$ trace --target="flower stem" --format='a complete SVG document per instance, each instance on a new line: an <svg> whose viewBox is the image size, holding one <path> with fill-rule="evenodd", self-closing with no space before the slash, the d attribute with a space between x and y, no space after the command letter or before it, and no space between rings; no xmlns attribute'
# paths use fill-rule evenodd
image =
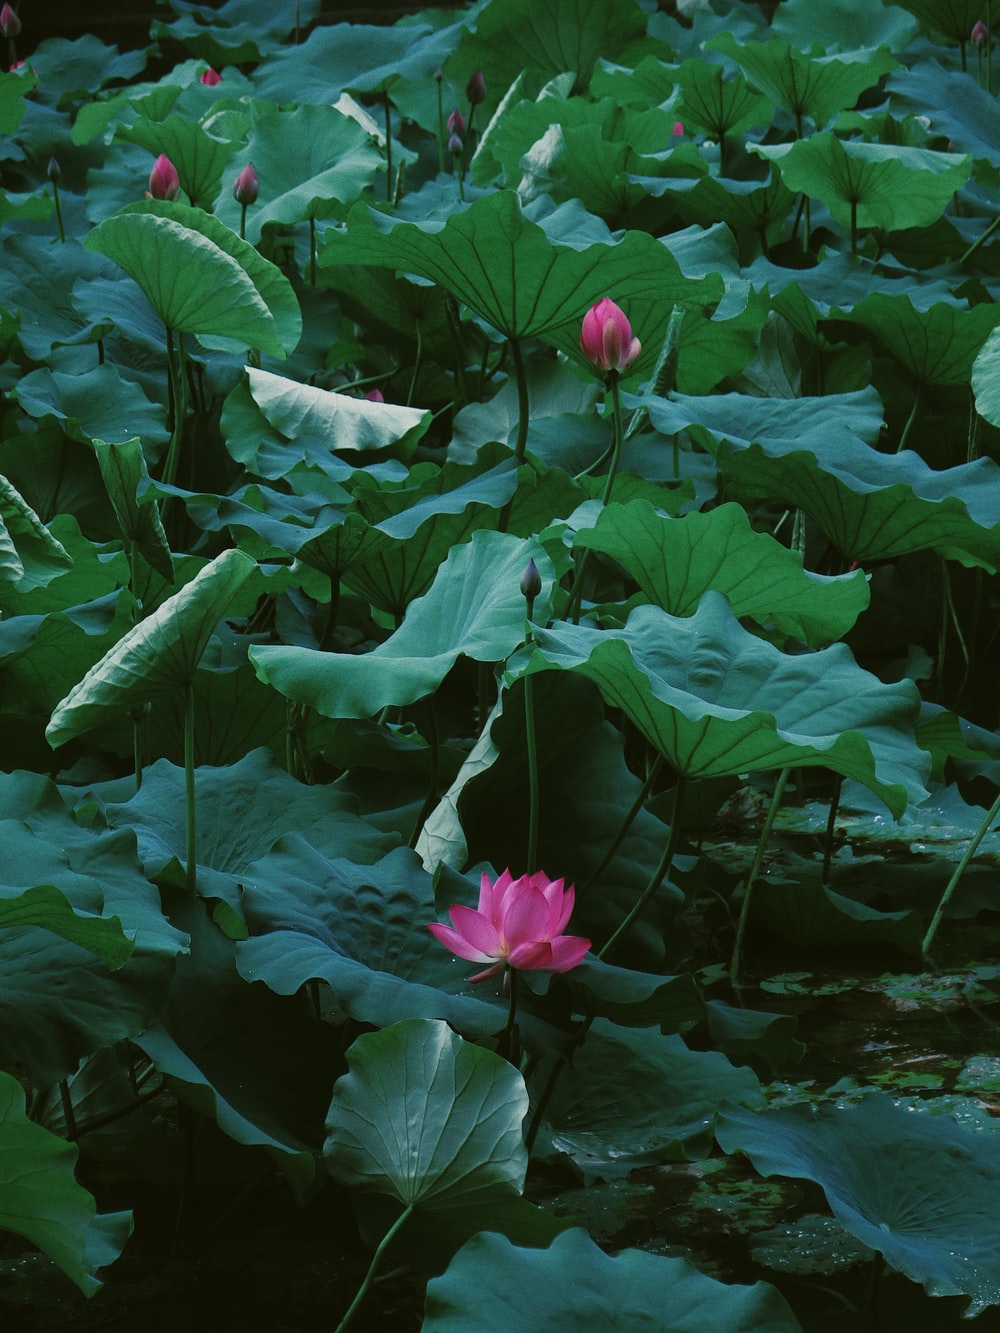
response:
<svg viewBox="0 0 1000 1333"><path fill-rule="evenodd" d="M62 243L66 241L59 191L57 182L53 179L52 184L59 236Z"/></svg>
<svg viewBox="0 0 1000 1333"><path fill-rule="evenodd" d="M445 122L443 112L443 100L442 79L436 79L437 88L438 147L439 174L444 174L445 168L444 145L444 138Z"/></svg>
<svg viewBox="0 0 1000 1333"><path fill-rule="evenodd" d="M999 793L986 814L952 875L940 899L922 943L922 952L924 956L928 954L938 929L945 910L953 895L965 871L994 820L1000 812L1000 795Z"/></svg>
<svg viewBox="0 0 1000 1333"><path fill-rule="evenodd" d="M361 1305L371 1286L378 1268L385 1253L392 1241L408 1220L414 1211L413 1205L408 1205L392 1225L377 1246L364 1279L350 1306L337 1327L334 1333L343 1333Z"/></svg>
<svg viewBox="0 0 1000 1333"><path fill-rule="evenodd" d="M663 854L651 877L636 903L597 955L601 961L614 947L635 921L655 894L669 871L675 854L680 832L680 820L686 780L683 774L678 773L674 796L669 832Z"/></svg>
<svg viewBox="0 0 1000 1333"><path fill-rule="evenodd" d="M525 369L519 341L511 338L510 343L514 364L518 398L518 425L515 451L518 464L524 463L529 422L529 413L530 409L528 389Z"/></svg>
<svg viewBox="0 0 1000 1333"><path fill-rule="evenodd" d="M598 865L577 888L577 896L603 873L623 842L632 824L648 798L665 761L663 755L658 755L633 803L622 822L612 841Z"/></svg>
<svg viewBox="0 0 1000 1333"><path fill-rule="evenodd" d="M729 971L731 982L737 984L742 958L742 949L753 887L759 875L767 842L779 807L784 789L792 769L787 767L782 769L776 782L770 806L762 828L751 867L747 879L746 887L739 917Z"/></svg>
<svg viewBox="0 0 1000 1333"><path fill-rule="evenodd" d="M387 201L391 204L393 200L391 120L390 99L387 91L383 91L383 97L385 121L387 189Z"/></svg>
<svg viewBox="0 0 1000 1333"><path fill-rule="evenodd" d="M195 897L197 890L196 830L195 775L194 755L195 743L195 706L193 681L186 686L184 723L185 808L186 822L186 886L190 896Z"/></svg>
<svg viewBox="0 0 1000 1333"><path fill-rule="evenodd" d="M621 455L624 438L619 385L619 373L614 370L608 371L607 382L610 387L612 396L612 441L611 458L602 496L602 505L607 506L610 501ZM584 578L592 548L585 547L574 577L573 588L564 618L578 624L584 584Z"/></svg>
<svg viewBox="0 0 1000 1333"><path fill-rule="evenodd" d="M506 1024L498 1045L498 1053L516 1068L520 1066L520 1049L518 1027L516 1023L518 978L517 969L508 966L504 974L504 978L508 996L508 1015Z"/></svg>

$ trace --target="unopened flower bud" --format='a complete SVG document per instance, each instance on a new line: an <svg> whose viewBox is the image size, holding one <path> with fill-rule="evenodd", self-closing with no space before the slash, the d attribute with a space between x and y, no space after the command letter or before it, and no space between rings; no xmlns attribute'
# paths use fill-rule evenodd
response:
<svg viewBox="0 0 1000 1333"><path fill-rule="evenodd" d="M444 77L443 70L440 66L434 72L433 77L437 83L441 83Z"/></svg>
<svg viewBox="0 0 1000 1333"><path fill-rule="evenodd" d="M448 134L455 133L460 136L464 134L466 129L466 123L465 118L459 109L455 108L448 117L447 122Z"/></svg>
<svg viewBox="0 0 1000 1333"><path fill-rule="evenodd" d="M456 158L461 156L464 151L464 146L463 141L459 135L453 132L450 136L448 143L448 150Z"/></svg>
<svg viewBox="0 0 1000 1333"><path fill-rule="evenodd" d="M582 322L580 341L581 349L586 357L601 370L623 372L641 353L641 344L638 338L633 337L629 320L623 311L609 298L605 297L588 311Z"/></svg>
<svg viewBox="0 0 1000 1333"><path fill-rule="evenodd" d="M685 132L683 122L679 120L674 123L672 130L672 136L683 136Z"/></svg>
<svg viewBox="0 0 1000 1333"><path fill-rule="evenodd" d="M970 36L971 44L978 49L982 49L986 45L989 40L989 32L985 24L982 20L978 20L972 28Z"/></svg>
<svg viewBox="0 0 1000 1333"><path fill-rule="evenodd" d="M233 195L237 202L246 207L256 202L259 194L259 180L252 163L248 162L238 175L233 186Z"/></svg>
<svg viewBox="0 0 1000 1333"><path fill-rule="evenodd" d="M532 601L541 593L542 583L541 577L535 561L530 559L520 579L520 591L527 600Z"/></svg>
<svg viewBox="0 0 1000 1333"><path fill-rule="evenodd" d="M466 95L471 105L477 105L485 101L487 89L483 73L480 68L470 78L466 88Z"/></svg>
<svg viewBox="0 0 1000 1333"><path fill-rule="evenodd" d="M47 166L46 173L49 180L53 182L57 182L61 175L61 170L59 162L54 156L50 156Z"/></svg>
<svg viewBox="0 0 1000 1333"><path fill-rule="evenodd" d="M174 200L178 198L180 191L180 185L178 173L171 161L165 154L161 154L156 160L149 178L149 194L152 198L160 200Z"/></svg>
<svg viewBox="0 0 1000 1333"><path fill-rule="evenodd" d="M222 75L213 68L210 67L202 73L200 80L201 84L208 86L214 86L218 84L222 81Z"/></svg>
<svg viewBox="0 0 1000 1333"><path fill-rule="evenodd" d="M0 12L0 35L6 38L14 38L20 35L23 26L17 14L9 3L4 3Z"/></svg>
<svg viewBox="0 0 1000 1333"><path fill-rule="evenodd" d="M367 390L364 396L367 401L382 403L385 401L383 393L377 388L372 388Z"/></svg>

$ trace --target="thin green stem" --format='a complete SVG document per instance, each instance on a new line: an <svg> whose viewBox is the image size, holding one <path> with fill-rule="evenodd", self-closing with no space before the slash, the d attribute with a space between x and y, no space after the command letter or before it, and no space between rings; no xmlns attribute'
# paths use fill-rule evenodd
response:
<svg viewBox="0 0 1000 1333"><path fill-rule="evenodd" d="M830 872L836 821L843 783L843 775L837 773L831 798L825 835L824 848L821 877L823 886L828 888L830 881Z"/></svg>
<svg viewBox="0 0 1000 1333"><path fill-rule="evenodd" d="M59 1082L60 1097L67 1131L66 1135L69 1140L74 1141L78 1138L77 1124L69 1086L68 1080L64 1079Z"/></svg>
<svg viewBox="0 0 1000 1333"><path fill-rule="evenodd" d="M248 205L242 202L241 207L240 232L240 237L243 241L246 239L246 218Z"/></svg>
<svg viewBox="0 0 1000 1333"><path fill-rule="evenodd" d="M186 887L192 898L197 893L196 824L195 781L195 701L193 681L186 686L184 719L185 812L186 818Z"/></svg>
<svg viewBox="0 0 1000 1333"><path fill-rule="evenodd" d="M383 98L385 122L387 191L387 201L391 204L393 200L392 142L390 98L387 91L383 91Z"/></svg>
<svg viewBox="0 0 1000 1333"><path fill-rule="evenodd" d="M520 1064L520 1048L518 1026L516 1021L517 1009L518 975L516 968L508 967L504 974L504 982L508 997L508 1013L506 1025L498 1043L498 1053L517 1068Z"/></svg>
<svg viewBox="0 0 1000 1333"><path fill-rule="evenodd" d="M442 79L437 77L437 107L438 129L438 150L439 174L444 174L445 168L444 143L445 120L443 112L443 98Z"/></svg>
<svg viewBox="0 0 1000 1333"><path fill-rule="evenodd" d="M598 958L603 960L625 934L653 897L668 874L679 842L682 808L686 780L683 774L678 773L674 796L669 833L661 859L636 903L598 953Z"/></svg>
<svg viewBox="0 0 1000 1333"><path fill-rule="evenodd" d="M66 239L62 213L60 196L57 182L53 179L52 184L57 222L60 241L64 244Z"/></svg>
<svg viewBox="0 0 1000 1333"><path fill-rule="evenodd" d="M404 1211L388 1230L376 1249L364 1279L350 1306L334 1332L343 1333L361 1305L371 1286L378 1268L385 1253L392 1241L408 1220L414 1211L414 1205L408 1205Z"/></svg>
<svg viewBox="0 0 1000 1333"><path fill-rule="evenodd" d="M851 252L853 256L857 256L857 218L858 200L852 197L850 203Z"/></svg>
<svg viewBox="0 0 1000 1333"><path fill-rule="evenodd" d="M524 364L519 341L511 338L510 343L514 365L518 399L518 424L515 451L518 463L524 463L525 456L530 412L528 387Z"/></svg>
<svg viewBox="0 0 1000 1333"><path fill-rule="evenodd" d="M615 836L598 865L577 888L577 896L601 875L608 866L624 840L632 824L648 798L665 761L663 755L658 755L632 805L621 823Z"/></svg>
<svg viewBox="0 0 1000 1333"><path fill-rule="evenodd" d="M532 874L538 869L539 787L533 691L533 676L529 674L524 677L524 698L529 807L527 857L527 873Z"/></svg>
<svg viewBox="0 0 1000 1333"><path fill-rule="evenodd" d="M732 983L737 984L741 965L743 945L753 887L760 873L766 847L791 769L785 767L779 774L771 801L757 845L753 861L748 875L731 958L729 972Z"/></svg>
<svg viewBox="0 0 1000 1333"><path fill-rule="evenodd" d="M918 384L912 407L900 438L897 448L897 453L902 452L906 446L907 441L918 412L922 397L923 381Z"/></svg>
<svg viewBox="0 0 1000 1333"><path fill-rule="evenodd" d="M1000 226L1000 214L993 221L984 231L967 249L959 259L959 265L964 265L973 254Z"/></svg>
<svg viewBox="0 0 1000 1333"><path fill-rule="evenodd" d="M994 820L1000 812L1000 792L977 829L975 834L952 875L942 895L923 940L922 953L926 956L929 952L944 913L965 871Z"/></svg>
<svg viewBox="0 0 1000 1333"><path fill-rule="evenodd" d="M317 255L316 238L316 222L314 216L310 216L309 221L310 267L310 285L314 287L317 285L316 264Z"/></svg>
<svg viewBox="0 0 1000 1333"><path fill-rule="evenodd" d="M422 327L419 317L415 321L416 345L416 354L406 399L406 406L411 406L419 372L422 365L423 350Z"/></svg>
<svg viewBox="0 0 1000 1333"><path fill-rule="evenodd" d="M176 477L187 408L187 396L186 377L183 372L183 346L179 334L176 350L174 344L174 331L166 325L166 341L172 429L161 478L167 485L173 485Z"/></svg>
<svg viewBox="0 0 1000 1333"><path fill-rule="evenodd" d="M436 715L433 704L433 696L428 696L426 701L428 713L428 733L427 738L429 747L430 769L427 793L413 828L408 844L411 849L415 848L421 832L427 819L437 804L440 779L440 738Z"/></svg>
<svg viewBox="0 0 1000 1333"><path fill-rule="evenodd" d="M618 371L610 370L607 379L612 395L612 437L611 458L602 496L602 505L607 506L610 501L616 476L620 461L624 437ZM591 548L584 549L574 577L573 588L564 618L578 624L584 585L584 576L588 565Z"/></svg>

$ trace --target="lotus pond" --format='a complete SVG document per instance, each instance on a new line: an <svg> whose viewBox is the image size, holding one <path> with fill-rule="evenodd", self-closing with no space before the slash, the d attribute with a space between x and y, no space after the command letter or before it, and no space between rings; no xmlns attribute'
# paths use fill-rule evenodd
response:
<svg viewBox="0 0 1000 1333"><path fill-rule="evenodd" d="M339 23L314 0L164 2L143 49L37 32L29 1L0 10L0 248L0 1321L13 1331L238 1327L275 1333L394 1327L438 1333L652 1328L690 1333L1000 1329L1000 737L997 699L1000 542L1000 178L991 0L787 0L777 6L722 0L486 0L378 24Z"/></svg>

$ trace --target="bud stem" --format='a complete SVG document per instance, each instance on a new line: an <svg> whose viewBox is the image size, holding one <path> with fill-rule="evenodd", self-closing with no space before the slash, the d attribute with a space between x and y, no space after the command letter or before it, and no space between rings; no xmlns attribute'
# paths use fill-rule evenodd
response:
<svg viewBox="0 0 1000 1333"><path fill-rule="evenodd" d="M52 184L59 236L62 243L65 243L66 238L64 228L58 185L57 181L53 179Z"/></svg>

